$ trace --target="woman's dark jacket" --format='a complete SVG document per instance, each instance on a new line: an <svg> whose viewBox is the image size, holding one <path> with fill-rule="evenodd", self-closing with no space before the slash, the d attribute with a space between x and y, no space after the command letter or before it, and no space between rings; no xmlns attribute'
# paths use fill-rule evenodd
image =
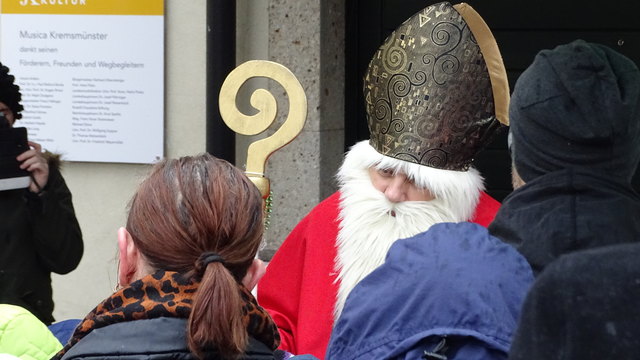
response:
<svg viewBox="0 0 640 360"><path fill-rule="evenodd" d="M75 269L80 262L83 252L83 244L81 231L74 212L71 194L55 163L49 160L49 179L42 194L37 195L26 189L0 191L0 275L0 303L14 304L26 308L47 325L55 321L52 315L54 304L52 298L51 273L65 274Z"/></svg>
<svg viewBox="0 0 640 360"><path fill-rule="evenodd" d="M65 346L52 359L192 359L196 358L189 350L187 345L188 319L191 314L193 302L200 284L200 275L187 274L171 271L159 270L151 274L148 274L119 289L99 304L82 320ZM238 282L238 289L242 302L242 316L249 340L245 359L252 360L274 359L274 351L279 344L278 330L266 311L258 305L252 293ZM222 359L213 348L209 350L204 348L205 359Z"/></svg>
<svg viewBox="0 0 640 360"><path fill-rule="evenodd" d="M114 359L124 360L143 359L161 360L166 359L187 359L192 360L196 359L188 350L186 339L187 319L178 318L161 317L157 318L123 322L114 324L101 328L95 329L69 350L64 356L63 360ZM251 337L246 355L242 360L274 360L274 353L266 345ZM205 359L221 359L214 351L206 354Z"/></svg>

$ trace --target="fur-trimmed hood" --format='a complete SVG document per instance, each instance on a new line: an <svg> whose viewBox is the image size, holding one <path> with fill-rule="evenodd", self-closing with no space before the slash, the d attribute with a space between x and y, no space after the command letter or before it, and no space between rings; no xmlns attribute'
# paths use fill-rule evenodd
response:
<svg viewBox="0 0 640 360"><path fill-rule="evenodd" d="M61 170L62 168L62 156L59 154L53 153L45 150L42 154L44 158L47 162L48 166L57 170Z"/></svg>

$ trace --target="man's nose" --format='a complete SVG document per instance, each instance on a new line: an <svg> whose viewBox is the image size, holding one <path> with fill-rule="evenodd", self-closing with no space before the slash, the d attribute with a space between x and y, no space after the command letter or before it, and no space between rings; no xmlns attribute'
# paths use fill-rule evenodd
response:
<svg viewBox="0 0 640 360"><path fill-rule="evenodd" d="M390 182L384 192L386 198L391 202L396 203L406 201L407 191L407 184L406 177L402 176L395 176Z"/></svg>

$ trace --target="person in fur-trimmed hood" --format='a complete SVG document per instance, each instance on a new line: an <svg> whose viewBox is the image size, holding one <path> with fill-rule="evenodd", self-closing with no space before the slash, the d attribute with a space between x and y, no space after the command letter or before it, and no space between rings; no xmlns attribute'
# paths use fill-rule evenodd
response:
<svg viewBox="0 0 640 360"><path fill-rule="evenodd" d="M348 152L338 173L339 191L316 206L295 228L276 253L258 287L258 300L271 314L279 328L282 340L281 348L295 354L309 353L323 359L334 322L340 314L347 295L357 283L382 263L388 250L397 239L409 237L427 230L433 223L473 221L486 226L493 218L500 204L483 192L483 178L471 165L474 156L490 141L497 130L508 123L507 114L509 95L506 73L498 47L489 29L480 16L467 4L452 5L445 2L427 7L410 18L391 34L373 57L365 76L364 85L370 140L357 143Z"/></svg>
<svg viewBox="0 0 640 360"><path fill-rule="evenodd" d="M75 215L70 192L59 170L59 157L47 152L43 153L40 145L34 142L29 142L30 149L17 156L21 168L30 173L30 185L26 188L0 191L0 248L0 303L17 305L27 309L47 325L55 321L52 314L54 306L52 298L51 273L65 274L75 269L80 262L83 252L83 242L80 228ZM18 85L14 84L15 77L10 75L7 67L0 64L0 111L4 116L0 121L6 121L5 127L13 127L15 121L22 117L21 96Z"/></svg>

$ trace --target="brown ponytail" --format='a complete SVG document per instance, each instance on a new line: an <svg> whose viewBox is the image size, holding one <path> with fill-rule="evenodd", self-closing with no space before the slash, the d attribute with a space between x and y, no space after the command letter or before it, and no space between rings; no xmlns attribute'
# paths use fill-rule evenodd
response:
<svg viewBox="0 0 640 360"><path fill-rule="evenodd" d="M148 178L143 182L131 202L127 227L137 247L151 266L155 268L192 274L202 279L194 298L187 328L187 340L189 348L196 357L201 358L206 350L216 351L224 359L237 359L244 354L248 341L248 335L243 315L243 302L240 291L241 282L256 255L262 238L263 226L262 199L257 189L240 170L225 161L206 154L194 157L186 157L175 160L166 160L155 166Z"/></svg>
<svg viewBox="0 0 640 360"><path fill-rule="evenodd" d="M208 347L215 348L224 359L233 359L244 352L248 341L246 328L243 322L242 305L237 282L221 263L213 263L208 265L199 288L194 299L193 308L188 324L188 346L196 356L201 357L201 350ZM210 304L216 304L216 306L207 306Z"/></svg>

